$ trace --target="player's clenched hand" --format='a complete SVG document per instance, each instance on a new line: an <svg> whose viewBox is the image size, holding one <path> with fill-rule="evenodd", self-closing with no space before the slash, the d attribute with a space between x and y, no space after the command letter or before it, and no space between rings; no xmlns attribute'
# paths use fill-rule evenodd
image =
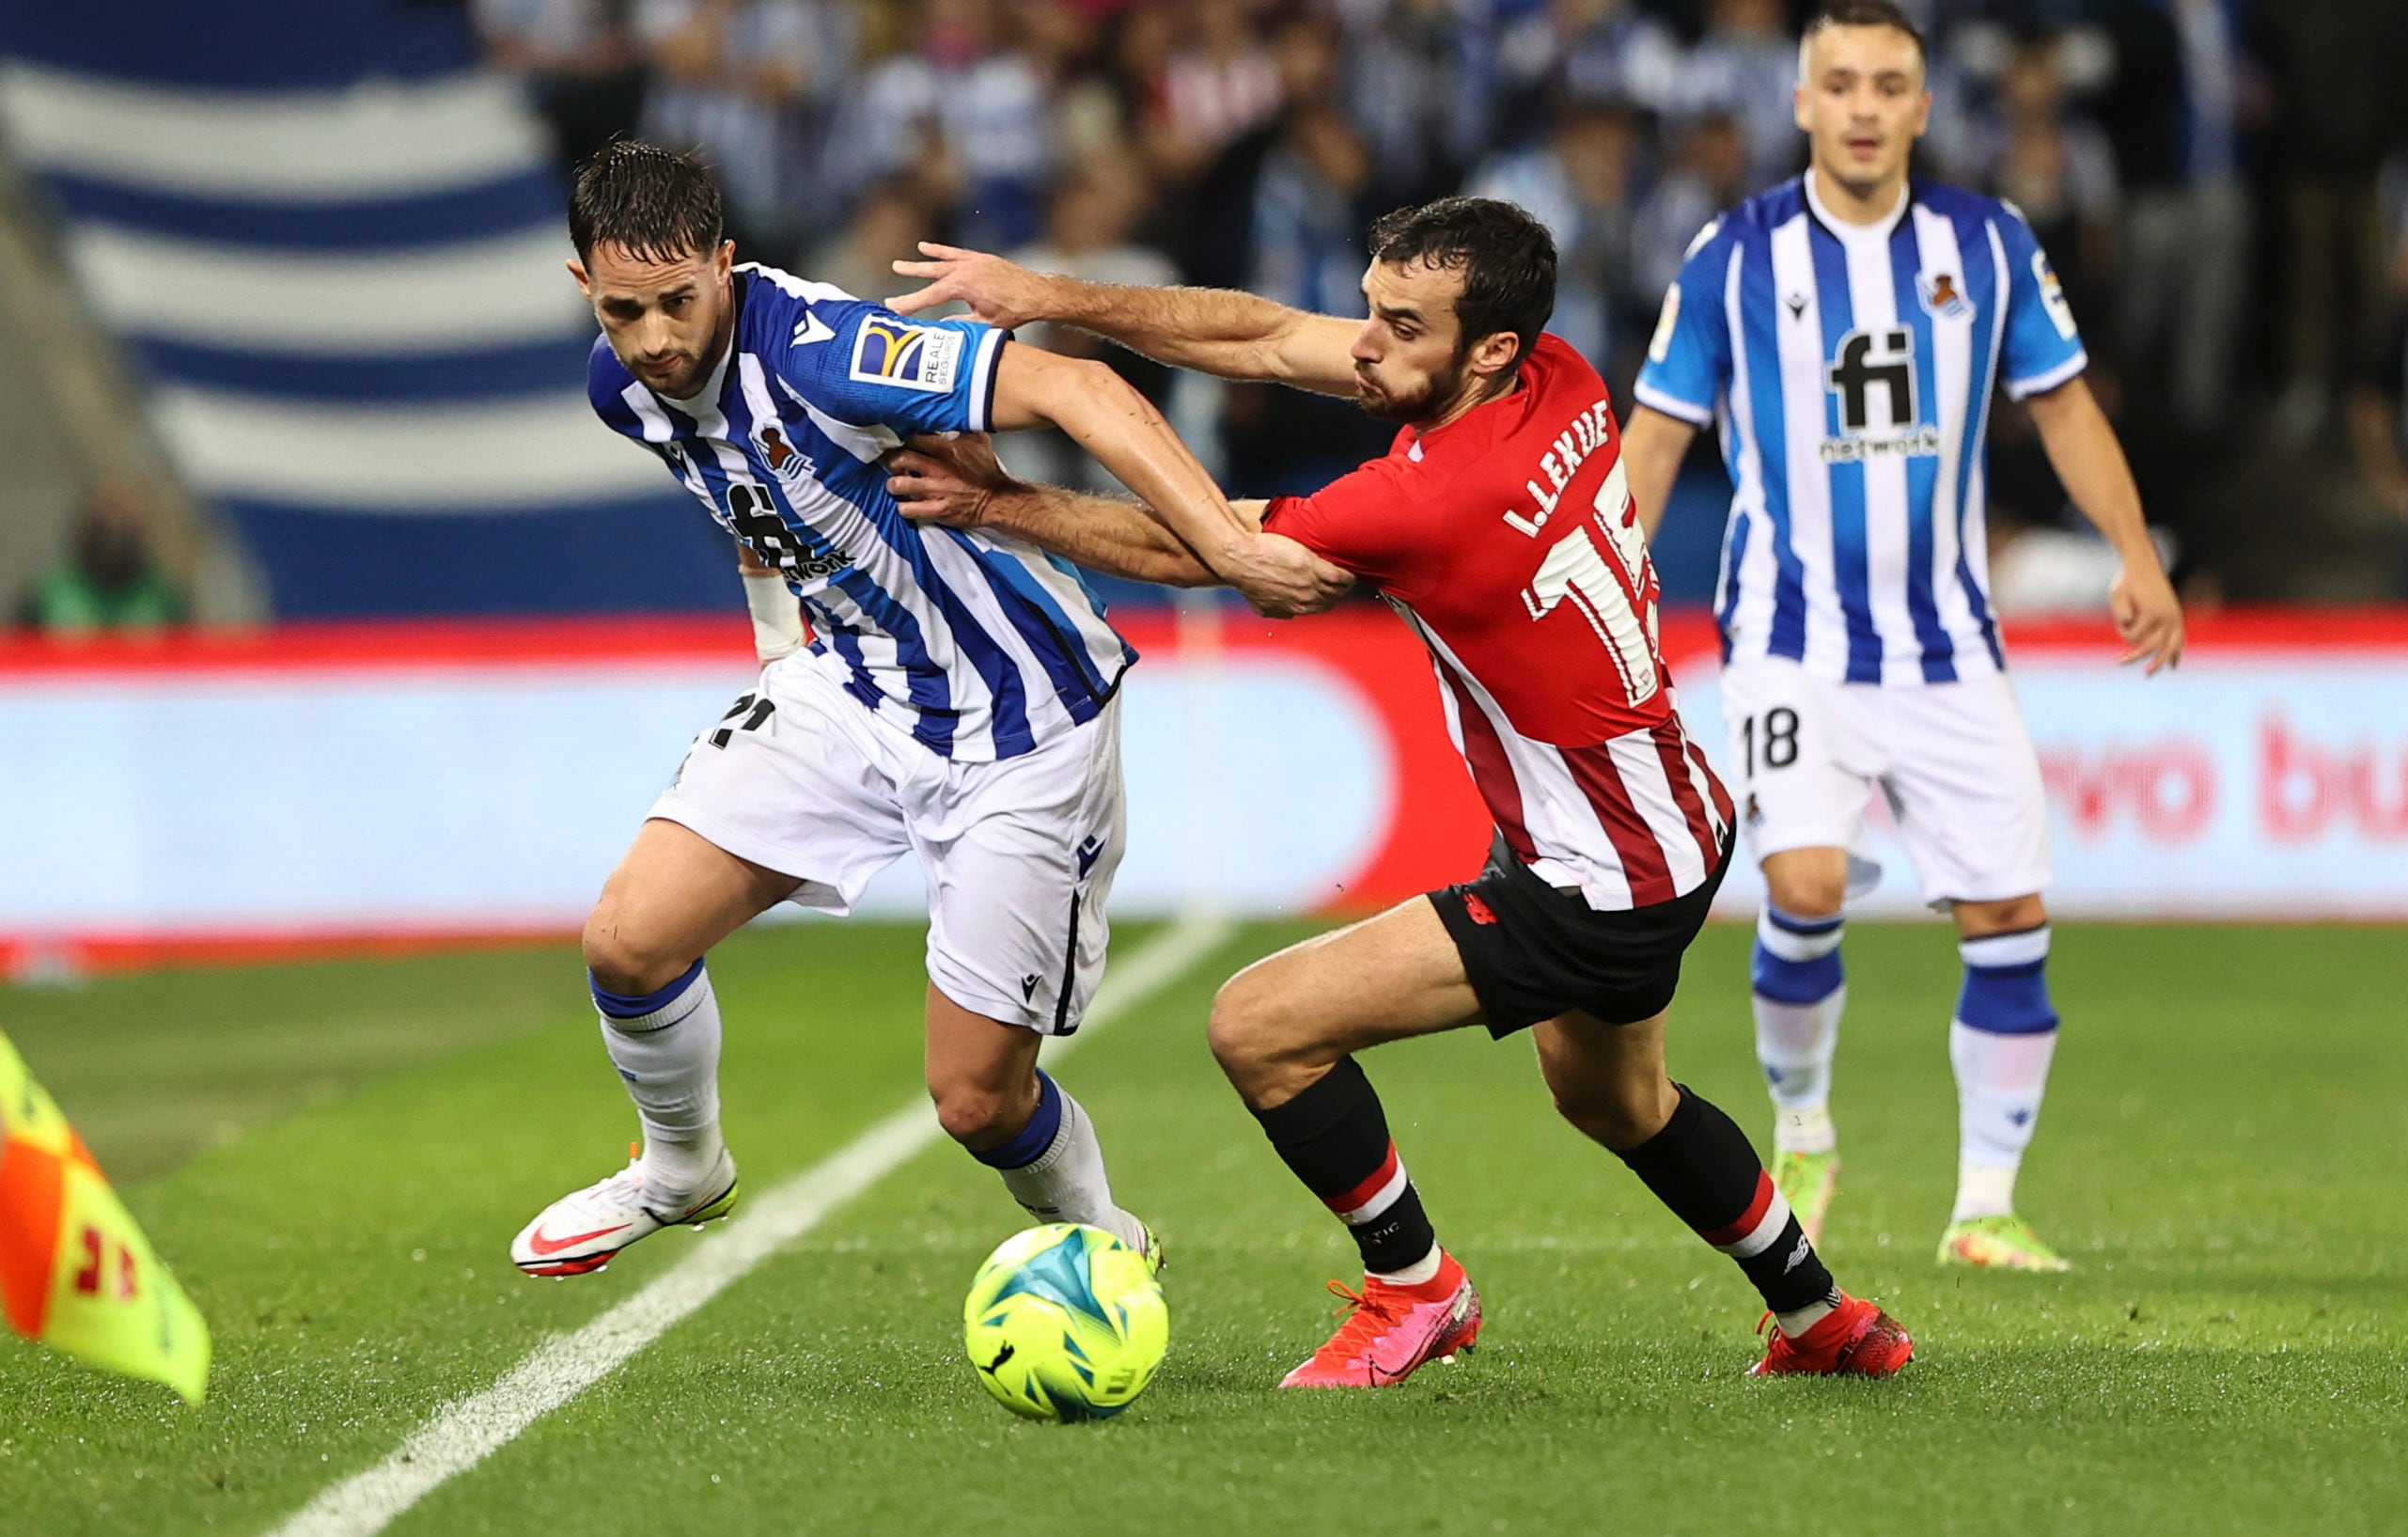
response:
<svg viewBox="0 0 2408 1537"><path fill-rule="evenodd" d="M957 300L967 305L977 320L1007 330L1048 318L1045 298L1050 279L997 256L923 241L917 248L931 260L894 260L892 269L899 274L930 280L925 288L886 301L888 308L906 315Z"/></svg>
<svg viewBox="0 0 2408 1537"><path fill-rule="evenodd" d="M889 491L906 518L963 528L979 526L993 495L1014 484L998 461L990 437L980 432L946 436L918 433L886 458Z"/></svg>
<svg viewBox="0 0 2408 1537"><path fill-rule="evenodd" d="M1287 618L1323 611L1332 606L1353 583L1352 574L1323 559L1298 541L1277 534L1261 532L1246 541L1243 557L1217 572L1243 596L1256 612L1270 618Z"/></svg>
<svg viewBox="0 0 2408 1537"><path fill-rule="evenodd" d="M2138 571L2129 563L2120 570L2110 588L2111 611L2116 627L2129 649L2119 661L2124 665L2145 660L2148 676L2178 665L2184 644L2183 621L2180 603L2167 578L2153 561Z"/></svg>

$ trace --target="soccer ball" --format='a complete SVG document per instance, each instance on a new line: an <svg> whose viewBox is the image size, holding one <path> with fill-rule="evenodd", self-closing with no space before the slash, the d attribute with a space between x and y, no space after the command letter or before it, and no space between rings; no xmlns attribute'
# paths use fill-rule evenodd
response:
<svg viewBox="0 0 2408 1537"><path fill-rule="evenodd" d="M1064 1223L1024 1231L999 1247L979 1268L964 1304L965 1348L977 1377L1003 1406L1025 1418L1071 1421L1108 1418L1120 1412L1145 1389L1165 1357L1168 1341L1167 1307L1161 1288L1144 1256L1101 1228Z"/></svg>

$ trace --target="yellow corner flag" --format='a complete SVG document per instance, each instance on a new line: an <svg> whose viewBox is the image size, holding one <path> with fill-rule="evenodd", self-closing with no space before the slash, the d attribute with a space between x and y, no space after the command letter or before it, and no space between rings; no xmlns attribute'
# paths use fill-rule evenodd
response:
<svg viewBox="0 0 2408 1537"><path fill-rule="evenodd" d="M107 1368L165 1383L196 1404L204 1395L210 1351L206 1325L97 1168L89 1153L5 1036L0 1034L0 1301L15 1331Z"/></svg>

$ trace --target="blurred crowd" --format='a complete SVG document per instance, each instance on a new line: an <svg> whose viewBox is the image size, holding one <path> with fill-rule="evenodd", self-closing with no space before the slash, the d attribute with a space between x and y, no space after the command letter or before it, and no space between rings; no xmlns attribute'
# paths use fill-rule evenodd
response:
<svg viewBox="0 0 2408 1537"><path fill-rule="evenodd" d="M491 60L525 77L568 161L624 131L699 149L721 171L741 251L874 298L904 290L887 264L930 237L1013 253L1032 264L1113 281L1236 284L1299 306L1353 313L1370 216L1455 190L1511 198L1548 223L1564 256L1556 328L1626 392L1663 292L1691 239L1716 211L1797 170L1804 146L1790 118L1801 6L1783 0L474 0ZM1920 167L2019 203L2053 255L2156 512L2184 546L2200 591L2250 595L2260 488L2308 464L2339 466L2343 491L2408 514L2401 318L2408 289L2408 0L1908 0L1933 39L1933 118ZM1174 382L1125 355L1115 360L1249 494L1313 485L1383 447L1383 433L1346 406ZM1992 490L2003 530L2056 525L2063 502L2029 434L2002 414Z"/></svg>

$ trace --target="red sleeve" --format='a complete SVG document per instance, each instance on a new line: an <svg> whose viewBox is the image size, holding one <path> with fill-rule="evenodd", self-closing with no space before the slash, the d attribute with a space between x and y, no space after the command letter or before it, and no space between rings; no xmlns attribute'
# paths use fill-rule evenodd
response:
<svg viewBox="0 0 2408 1537"><path fill-rule="evenodd" d="M1297 541L1325 559L1381 587L1394 586L1404 578L1409 558L1406 538L1413 521L1408 517L1410 463L1391 458L1372 461L1307 496L1283 496L1273 499L1265 510L1263 528Z"/></svg>

